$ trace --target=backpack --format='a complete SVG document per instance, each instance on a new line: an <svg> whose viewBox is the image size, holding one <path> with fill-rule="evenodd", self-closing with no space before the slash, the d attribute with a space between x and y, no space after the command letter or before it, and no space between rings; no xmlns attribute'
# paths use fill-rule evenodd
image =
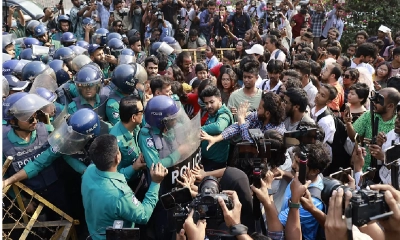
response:
<svg viewBox="0 0 400 240"><path fill-rule="evenodd" d="M330 110L327 109L317 117L316 122L317 123L324 117L330 115L333 117L335 124L336 129L332 143L327 143L332 149L332 161L330 165L324 170L323 175L326 176L338 171L340 167L345 168L350 167L350 163L351 157L346 151L344 147L348 136L345 125L339 118L332 114Z"/></svg>

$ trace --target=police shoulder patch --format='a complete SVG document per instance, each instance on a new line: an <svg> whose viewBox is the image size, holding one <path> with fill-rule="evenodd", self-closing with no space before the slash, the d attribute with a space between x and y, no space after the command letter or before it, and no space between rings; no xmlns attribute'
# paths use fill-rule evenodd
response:
<svg viewBox="0 0 400 240"><path fill-rule="evenodd" d="M132 197L132 201L135 205L136 206L140 205L139 204L139 202L137 198L133 195Z"/></svg>
<svg viewBox="0 0 400 240"><path fill-rule="evenodd" d="M152 138L147 138L146 141L147 147L154 147L154 143Z"/></svg>

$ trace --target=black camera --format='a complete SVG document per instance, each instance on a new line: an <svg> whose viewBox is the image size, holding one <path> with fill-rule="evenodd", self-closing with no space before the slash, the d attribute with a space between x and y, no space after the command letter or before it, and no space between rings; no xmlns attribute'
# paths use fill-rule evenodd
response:
<svg viewBox="0 0 400 240"><path fill-rule="evenodd" d="M158 7L158 2L156 1L151 1L151 5L152 11L153 13L157 11Z"/></svg>
<svg viewBox="0 0 400 240"><path fill-rule="evenodd" d="M280 11L281 11L280 9L274 6L272 7L272 11L268 13L267 21L270 22L275 22L277 21L279 16L278 16Z"/></svg>
<svg viewBox="0 0 400 240"><path fill-rule="evenodd" d="M329 207L329 198L331 197L333 190L338 190L336 189L342 188L344 192L350 190L352 193L352 198L350 199L350 203L352 223L353 224L358 227L365 225L371 221L388 217L393 214L390 210L384 198L384 192L380 191L370 190L366 189L354 190L347 186L342 185L342 183L335 179L324 177L323 181L324 183L324 188L321 194L321 200ZM344 204L345 199L345 195L343 195L343 202ZM344 205L343 203L343 213L345 212Z"/></svg>
<svg viewBox="0 0 400 240"><path fill-rule="evenodd" d="M125 8L123 8L117 12L119 16L123 18L124 17L128 15L129 9Z"/></svg>
<svg viewBox="0 0 400 240"><path fill-rule="evenodd" d="M377 91L374 91L374 89L371 93L370 101L374 103L375 104L379 104L383 106L384 106L384 96L382 95Z"/></svg>
<svg viewBox="0 0 400 240"><path fill-rule="evenodd" d="M162 13L161 9L157 9L157 12L156 10L155 14L157 18L157 20L159 23L163 23L163 11Z"/></svg>
<svg viewBox="0 0 400 240"><path fill-rule="evenodd" d="M192 208L194 211L193 217L195 224L198 220L207 219L207 224L208 234L213 235L219 235L217 230L220 224L224 222L223 212L219 204L218 198L221 197L230 211L234 206L232 200L224 193L220 193L220 186L218 180L214 177L210 176L203 179L199 186L199 194L190 203L185 206L184 202L191 198L189 191L178 191L169 193L162 196L162 202L167 202L165 198L169 198L173 195L173 201L175 205L175 209L173 215L175 219L177 232L179 232ZM179 196L183 194L190 196ZM180 192L180 194L176 194L176 192Z"/></svg>

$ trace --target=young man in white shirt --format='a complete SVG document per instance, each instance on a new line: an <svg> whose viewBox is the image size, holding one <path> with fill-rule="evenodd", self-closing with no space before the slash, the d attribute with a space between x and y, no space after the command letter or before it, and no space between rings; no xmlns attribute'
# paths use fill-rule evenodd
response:
<svg viewBox="0 0 400 240"><path fill-rule="evenodd" d="M311 109L315 106L315 101L314 101L318 91L316 87L315 87L310 79L311 71L311 67L310 63L304 60L299 60L294 63L294 69L301 75L301 79L303 90L307 91L308 101Z"/></svg>
<svg viewBox="0 0 400 240"><path fill-rule="evenodd" d="M268 35L266 38L264 47L268 50L271 54L270 60L274 59L282 61L284 64L286 60L286 56L285 53L281 50L279 49L280 45L280 43L277 37L273 35Z"/></svg>
<svg viewBox="0 0 400 240"><path fill-rule="evenodd" d="M367 68L372 76L375 72L374 68L369 64L369 63L371 59L372 58L376 57L378 51L374 44L370 43L362 43L357 49L355 56L352 60L351 63L351 68L363 67Z"/></svg>
<svg viewBox="0 0 400 240"><path fill-rule="evenodd" d="M261 82L257 87L264 91L271 91L275 93L279 94L280 86L283 84L280 80L281 75L284 69L284 65L282 61L273 59L268 62L267 69L269 79L266 79Z"/></svg>
<svg viewBox="0 0 400 240"><path fill-rule="evenodd" d="M326 111L329 111L327 105L331 103L333 99L335 99L338 94L336 88L328 84L321 84L321 85L315 98L315 107L311 111L311 115L313 119L324 131L325 135L324 142L332 143L336 129L334 120L332 114L325 113L323 117L318 117Z"/></svg>

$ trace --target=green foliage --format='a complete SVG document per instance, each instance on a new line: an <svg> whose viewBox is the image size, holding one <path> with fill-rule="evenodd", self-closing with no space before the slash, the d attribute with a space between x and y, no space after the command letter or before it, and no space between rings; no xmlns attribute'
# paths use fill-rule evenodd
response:
<svg viewBox="0 0 400 240"><path fill-rule="evenodd" d="M359 30L364 30L371 36L377 36L377 31L380 25L384 25L392 29L392 37L398 31L400 31L400 10L400 0L385 0L381 1L377 0L347 0L345 6L347 14L345 26L341 41L344 50L348 45L355 42L355 35Z"/></svg>

